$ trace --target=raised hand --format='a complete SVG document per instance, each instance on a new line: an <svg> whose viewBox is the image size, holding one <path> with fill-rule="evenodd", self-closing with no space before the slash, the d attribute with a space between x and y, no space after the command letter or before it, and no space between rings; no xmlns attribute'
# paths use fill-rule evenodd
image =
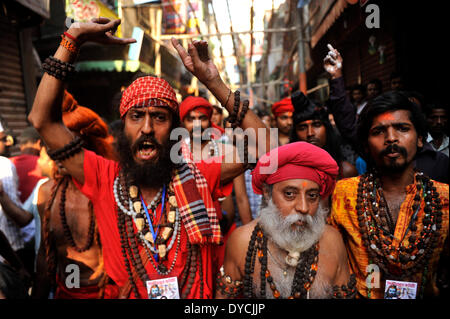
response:
<svg viewBox="0 0 450 319"><path fill-rule="evenodd" d="M335 49L329 44L327 46L329 50L328 54L327 55L324 59L324 69L330 74L332 79L338 78L338 77L342 76L342 68L343 60L339 52Z"/></svg>
<svg viewBox="0 0 450 319"><path fill-rule="evenodd" d="M209 87L215 83L221 81L219 73L216 67L212 61L209 56L208 49L208 45L207 41L194 41L188 44L188 51L186 51L180 43L174 38L171 39L172 44L177 51L186 69L199 79L203 84Z"/></svg>
<svg viewBox="0 0 450 319"><path fill-rule="evenodd" d="M99 17L101 18L95 18L88 22L79 22L73 23L70 27L67 32L76 38L79 45L85 42L90 41L106 44L128 44L136 42L136 40L132 38L121 38L113 36L121 22L121 19L115 20L111 20L107 18Z"/></svg>

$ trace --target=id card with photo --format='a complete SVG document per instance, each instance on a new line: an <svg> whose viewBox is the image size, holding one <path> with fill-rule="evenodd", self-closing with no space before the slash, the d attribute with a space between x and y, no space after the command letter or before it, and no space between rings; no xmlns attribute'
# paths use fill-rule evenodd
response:
<svg viewBox="0 0 450 319"><path fill-rule="evenodd" d="M146 281L148 296L149 299L180 299L178 286L177 277L168 277L170 278L165 278L153 280Z"/></svg>
<svg viewBox="0 0 450 319"><path fill-rule="evenodd" d="M390 280L386 280L384 299L416 299L417 287L417 283L415 282L396 281Z"/></svg>

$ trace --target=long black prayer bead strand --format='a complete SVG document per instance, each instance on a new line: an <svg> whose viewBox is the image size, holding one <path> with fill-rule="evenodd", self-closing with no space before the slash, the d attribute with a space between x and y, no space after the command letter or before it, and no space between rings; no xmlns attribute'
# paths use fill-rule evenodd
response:
<svg viewBox="0 0 450 319"><path fill-rule="evenodd" d="M255 247L257 234L259 229L259 225L257 225L253 231L249 243L246 258L245 267L245 271L243 283L244 289L244 294L243 292L245 298L249 299L253 298L253 282L252 277L253 271L255 264L256 251Z"/></svg>

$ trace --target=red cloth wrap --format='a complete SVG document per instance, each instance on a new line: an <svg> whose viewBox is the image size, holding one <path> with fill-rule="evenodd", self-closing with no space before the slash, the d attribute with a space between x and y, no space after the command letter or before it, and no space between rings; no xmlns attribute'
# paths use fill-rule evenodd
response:
<svg viewBox="0 0 450 319"><path fill-rule="evenodd" d="M199 97L189 96L180 104L179 108L180 120L183 121L190 111L194 110L198 111L207 116L210 121L213 111L213 107L205 98ZM220 131L220 135L221 134L225 133L224 129L211 122L210 124L212 128L214 128ZM221 137L214 134L214 138Z"/></svg>
<svg viewBox="0 0 450 319"><path fill-rule="evenodd" d="M335 160L323 149L306 142L297 142L284 145L272 150L260 158L252 174L252 186L255 193L262 194L262 188L264 183L269 185L291 179L306 179L316 182L320 188L320 196L325 197L329 195L334 188L338 171L338 166Z"/></svg>
<svg viewBox="0 0 450 319"><path fill-rule="evenodd" d="M78 288L67 288L64 282L63 283L57 275L56 279L57 281L57 285L55 294L54 299L100 299L100 288L96 285L86 286ZM104 288L102 296L102 299L117 299L119 294L119 287L116 285L111 283L107 283Z"/></svg>
<svg viewBox="0 0 450 319"><path fill-rule="evenodd" d="M213 111L213 108L211 104L205 99L201 97L198 97L190 96L185 99L181 102L179 109L180 119L182 122L189 113L191 111L195 109L200 112L204 114L210 119Z"/></svg>
<svg viewBox="0 0 450 319"><path fill-rule="evenodd" d="M273 104L272 107L272 112L275 117L277 117L286 112L294 112L294 108L290 97L286 97L280 101Z"/></svg>
<svg viewBox="0 0 450 319"><path fill-rule="evenodd" d="M123 118L130 108L135 106L140 107L155 106L154 103L150 103L150 101L156 99L161 100L161 105L168 106L173 112L178 112L178 104L175 92L168 82L163 79L147 76L145 77L141 77L134 81L123 93L120 105L120 117Z"/></svg>

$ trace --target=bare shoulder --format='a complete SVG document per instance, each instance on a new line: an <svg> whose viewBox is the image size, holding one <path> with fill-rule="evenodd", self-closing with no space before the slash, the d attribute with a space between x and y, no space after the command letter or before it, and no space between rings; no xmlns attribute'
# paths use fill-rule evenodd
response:
<svg viewBox="0 0 450 319"><path fill-rule="evenodd" d="M228 240L226 246L226 258L233 260L238 264L241 264L245 258L244 257L247 251L249 240L250 242L251 235L256 225L257 221L258 220L254 220L249 223L245 225L236 228L231 235Z"/></svg>
<svg viewBox="0 0 450 319"><path fill-rule="evenodd" d="M39 213L42 219L44 209L51 196L51 193L55 182L52 178L44 183L39 187L38 193L37 204Z"/></svg>
<svg viewBox="0 0 450 319"><path fill-rule="evenodd" d="M48 199L48 198L50 195L52 189L55 182L53 179L49 179L49 180L42 184L40 188L39 189L39 198L43 198Z"/></svg>
<svg viewBox="0 0 450 319"><path fill-rule="evenodd" d="M324 231L322 236L320 240L321 248L325 248L330 251L334 252L338 255L342 255L344 252L346 256L346 251L344 243L341 235L339 231L335 228L329 225L325 225Z"/></svg>
<svg viewBox="0 0 450 319"><path fill-rule="evenodd" d="M323 235L320 241L320 252L323 257L323 262L326 262L320 266L324 272L328 274L332 285L340 285L347 284L350 274L347 253L341 234L333 227L326 224Z"/></svg>
<svg viewBox="0 0 450 319"><path fill-rule="evenodd" d="M252 220L251 222L244 225L236 228L231 235L228 240L227 245L233 245L233 246L237 245L241 245L244 243L248 243L251 237L251 235L256 225L257 221L258 220Z"/></svg>

